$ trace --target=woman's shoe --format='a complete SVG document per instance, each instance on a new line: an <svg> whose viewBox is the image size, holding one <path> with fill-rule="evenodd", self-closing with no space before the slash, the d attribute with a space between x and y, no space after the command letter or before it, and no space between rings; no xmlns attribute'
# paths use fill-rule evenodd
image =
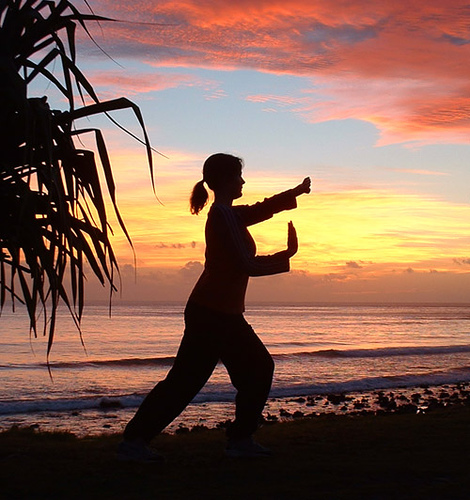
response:
<svg viewBox="0 0 470 500"><path fill-rule="evenodd" d="M136 440L128 441L124 440L119 445L117 455L119 460L128 462L151 463L162 463L165 459L163 455L152 449L142 440Z"/></svg>
<svg viewBox="0 0 470 500"><path fill-rule="evenodd" d="M268 457L272 455L271 450L255 442L251 437L246 437L248 438L229 439L227 447L225 451L226 456L232 458L247 458Z"/></svg>

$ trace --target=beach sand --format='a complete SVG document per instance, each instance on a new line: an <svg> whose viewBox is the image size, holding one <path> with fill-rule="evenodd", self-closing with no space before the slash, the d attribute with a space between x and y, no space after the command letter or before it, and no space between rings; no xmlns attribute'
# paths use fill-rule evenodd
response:
<svg viewBox="0 0 470 500"><path fill-rule="evenodd" d="M468 462L470 455L470 401L467 384L454 386L397 391L370 392L369 401L344 395L332 395L321 400L339 411L305 415L317 402L305 397L295 400L297 415L285 408L282 415L272 416L258 432L256 439L273 450L273 458L251 460L235 460L224 457L225 438L223 429L205 429L200 426L157 437L152 444L168 458L164 464L156 465L127 464L116 461L115 452L121 437L117 434L80 438L68 433L48 433L31 429L14 429L0 434L0 499L117 499L169 498L174 499L352 499L470 499L470 478ZM354 411L345 411L344 405L356 407Z"/></svg>

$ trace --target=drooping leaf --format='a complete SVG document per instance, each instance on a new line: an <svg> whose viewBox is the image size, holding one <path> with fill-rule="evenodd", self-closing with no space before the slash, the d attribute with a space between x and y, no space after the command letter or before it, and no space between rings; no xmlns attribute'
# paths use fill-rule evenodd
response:
<svg viewBox="0 0 470 500"><path fill-rule="evenodd" d="M54 341L58 306L61 302L68 308L81 336L80 323L84 309L86 273L94 275L101 284L109 286L110 295L117 289L115 280L119 278L118 264L110 240L111 229L104 197L109 196L119 225L131 244L131 239L118 208L111 161L102 131L92 128L79 130L76 125L77 120L97 114L104 114L119 127L123 128L111 115L112 111L128 109L133 113L142 130L142 139L129 133L145 146L153 188L155 189L152 150L140 109L126 98L101 102L93 87L76 64L76 32L78 26L93 39L87 26L91 22L112 21L91 12L81 13L70 0L0 0L0 108L2 115L0 122L0 236L0 314L9 295L14 308L15 301L23 302L29 315L32 334L37 335L39 317L43 323L42 330L48 338L47 349L48 360ZM28 97L28 87L41 75L66 98L67 110L51 110L46 97ZM99 163L93 152L77 148L75 142L81 133L94 132ZM76 105L76 92L81 97L82 107ZM99 168L103 170L105 183L100 182ZM53 71L52 65L58 65L61 72ZM94 103L86 106L87 98Z"/></svg>

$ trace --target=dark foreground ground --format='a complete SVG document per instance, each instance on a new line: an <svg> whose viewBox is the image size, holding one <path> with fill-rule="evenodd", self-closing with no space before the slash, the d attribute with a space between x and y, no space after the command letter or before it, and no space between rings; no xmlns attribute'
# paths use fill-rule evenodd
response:
<svg viewBox="0 0 470 500"><path fill-rule="evenodd" d="M114 457L119 435L78 439L69 434L53 434L14 429L0 434L0 499L286 499L447 499L470 499L470 406L460 406L447 409L439 409L423 414L398 414L347 416L330 415L269 425L261 429L257 435L258 441L272 448L274 456L268 459L244 460L231 460L223 456L225 440L222 430L201 430L178 435L161 435L153 444L168 457L163 465L120 464Z"/></svg>

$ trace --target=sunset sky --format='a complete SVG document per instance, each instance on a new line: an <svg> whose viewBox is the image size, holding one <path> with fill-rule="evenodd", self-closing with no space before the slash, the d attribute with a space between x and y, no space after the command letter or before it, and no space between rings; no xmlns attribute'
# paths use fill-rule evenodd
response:
<svg viewBox="0 0 470 500"><path fill-rule="evenodd" d="M313 193L300 199L298 210L282 214L252 229L260 254L285 248L288 221L292 219L299 233L300 250L293 260L291 274L251 280L248 300L395 302L468 302L470 279L470 166L470 7L463 0L391 1L307 0L199 0L153 1L89 0L95 13L124 21L90 27L99 48L84 35L80 36L78 63L103 100L127 95L141 108L153 146L165 156L155 155L157 200L152 192L144 149L103 118L92 121L104 129L116 176L119 206L135 245L138 267L135 281L132 252L116 224L114 242L121 268L124 300L184 300L202 269L204 250L203 230L206 211L195 217L188 212L188 195L200 176L205 157L218 150L242 156L245 162L245 195L241 201L249 203L296 185L308 174L313 179ZM113 115L136 134L140 131L130 111ZM90 279L89 298L106 298L106 294ZM75 2L84 12L87 8L79 1ZM94 147L90 136L84 144Z"/></svg>

